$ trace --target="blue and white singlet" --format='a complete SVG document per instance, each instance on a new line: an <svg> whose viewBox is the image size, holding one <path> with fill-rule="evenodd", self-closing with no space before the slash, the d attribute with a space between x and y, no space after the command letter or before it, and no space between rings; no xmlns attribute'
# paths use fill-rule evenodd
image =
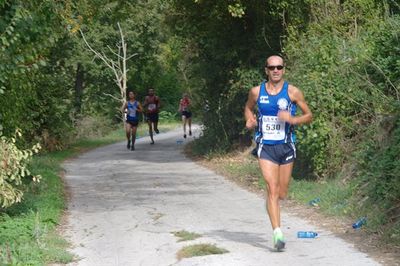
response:
<svg viewBox="0 0 400 266"><path fill-rule="evenodd" d="M137 113L138 103L136 100L134 103L132 103L129 101L128 100L127 107L127 121L138 121Z"/></svg>
<svg viewBox="0 0 400 266"><path fill-rule="evenodd" d="M255 136L255 142L270 145L286 143L295 143L295 139L294 126L278 119L277 115L280 110L284 110L289 111L292 116L295 116L296 112L297 106L294 102L292 102L289 96L288 91L289 84L285 81L281 90L277 95L269 95L266 89L266 82L261 82L259 94L257 101L258 111L258 119L257 128Z"/></svg>

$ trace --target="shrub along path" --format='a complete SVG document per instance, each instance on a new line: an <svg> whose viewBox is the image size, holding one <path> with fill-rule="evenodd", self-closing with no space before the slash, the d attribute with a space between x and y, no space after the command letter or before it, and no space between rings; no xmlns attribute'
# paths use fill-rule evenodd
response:
<svg viewBox="0 0 400 266"><path fill-rule="evenodd" d="M178 144L176 140L182 140L180 129L163 134L156 135L156 145L150 145L148 138L138 139L135 151L128 151L124 142L96 149L65 163L66 174L65 178L70 194L64 234L72 243L72 252L80 258L70 265L263 265L377 265L379 264L330 232L315 227L305 220L286 213L282 213L283 229L287 239L287 251L278 253L272 250L272 240L271 229L265 213L264 199L241 188L211 171L196 164L185 157L182 152L184 144ZM213 244L229 252L223 254L177 259L177 254L181 248L193 244ZM296 239L296 232L302 230L315 230L321 235L318 239ZM201 235L195 240L181 241L172 233L183 230Z"/></svg>

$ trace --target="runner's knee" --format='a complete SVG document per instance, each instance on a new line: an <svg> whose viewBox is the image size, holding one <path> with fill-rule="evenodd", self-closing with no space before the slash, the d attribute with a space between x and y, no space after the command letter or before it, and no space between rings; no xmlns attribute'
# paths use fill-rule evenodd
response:
<svg viewBox="0 0 400 266"><path fill-rule="evenodd" d="M279 186L279 184L269 184L267 187L268 197L272 199L276 199L280 197Z"/></svg>
<svg viewBox="0 0 400 266"><path fill-rule="evenodd" d="M282 200L286 199L288 193L287 189L283 189L285 190L280 190L279 193L279 199Z"/></svg>

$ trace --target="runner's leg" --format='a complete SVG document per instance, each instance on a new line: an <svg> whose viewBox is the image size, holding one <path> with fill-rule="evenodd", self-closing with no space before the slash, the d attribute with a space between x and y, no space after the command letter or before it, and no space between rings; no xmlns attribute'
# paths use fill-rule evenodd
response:
<svg viewBox="0 0 400 266"><path fill-rule="evenodd" d="M182 115L182 120L183 126L184 138L186 135L186 116Z"/></svg>
<svg viewBox="0 0 400 266"><path fill-rule="evenodd" d="M149 130L149 135L151 140L151 144L154 144L153 133L152 126L152 122L149 118L148 122Z"/></svg>
<svg viewBox="0 0 400 266"><path fill-rule="evenodd" d="M291 163L280 165L279 174L279 184L280 182L279 188L280 186L279 193L279 199L283 199L282 200L286 198L288 191L289 184L291 179L293 167L294 163L293 162Z"/></svg>
<svg viewBox="0 0 400 266"><path fill-rule="evenodd" d="M269 160L259 159L259 163L262 174L266 183L267 197L266 204L267 202L267 210L270 220L273 229L280 227L279 206L279 165Z"/></svg>
<svg viewBox="0 0 400 266"><path fill-rule="evenodd" d="M132 128L132 137L131 150L135 150L135 146L134 148L136 138L137 126L133 127Z"/></svg>
<svg viewBox="0 0 400 266"><path fill-rule="evenodd" d="M188 120L189 132L189 136L193 135L192 134L191 128L192 118L190 117L186 120Z"/></svg>
<svg viewBox="0 0 400 266"><path fill-rule="evenodd" d="M154 133L155 131L158 135L159 134L158 125L158 118L154 123Z"/></svg>
<svg viewBox="0 0 400 266"><path fill-rule="evenodd" d="M130 145L131 131L131 126L127 121L125 125L125 126L127 141L127 147L129 150L131 143Z"/></svg>

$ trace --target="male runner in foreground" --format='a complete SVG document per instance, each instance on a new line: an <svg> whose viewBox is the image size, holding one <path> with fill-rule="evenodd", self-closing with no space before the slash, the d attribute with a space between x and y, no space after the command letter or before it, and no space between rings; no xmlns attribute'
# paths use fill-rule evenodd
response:
<svg viewBox="0 0 400 266"><path fill-rule="evenodd" d="M296 155L294 126L305 123L310 123L312 119L312 114L304 98L303 94L299 89L285 81L283 78L285 71L283 58L279 56L271 56L266 59L265 70L268 77L268 82L264 82L260 85L252 88L249 92L244 114L247 128L252 129L258 125L258 132L256 132L256 137L259 142L257 152L260 168L267 185L267 209L273 231L273 245L279 251L285 247L285 241L280 226L280 207L279 200L286 197ZM258 106L258 122L253 112L256 105ZM302 115L296 115L296 110L297 106L301 109Z"/></svg>

